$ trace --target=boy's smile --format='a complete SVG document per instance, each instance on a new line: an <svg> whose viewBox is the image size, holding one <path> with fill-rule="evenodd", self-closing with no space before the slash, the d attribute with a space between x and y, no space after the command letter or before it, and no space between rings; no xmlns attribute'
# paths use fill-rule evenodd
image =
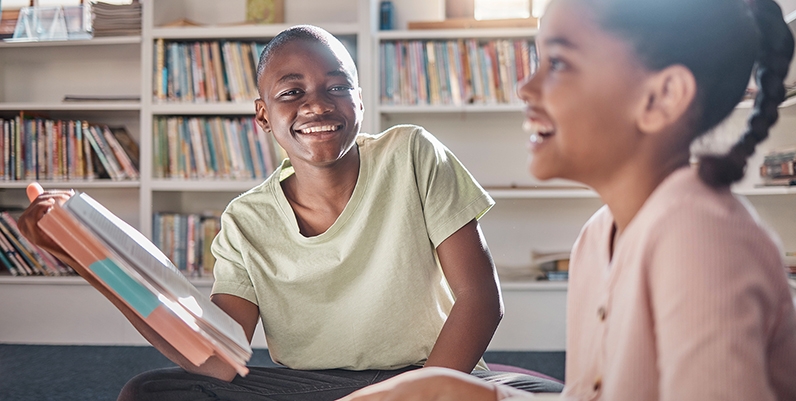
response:
<svg viewBox="0 0 796 401"><path fill-rule="evenodd" d="M361 125L363 106L353 61L343 48L330 44L307 40L297 40L283 44L271 57L259 83L261 98L256 101L258 123L266 130L270 129L278 142L288 154L294 166L304 164L316 166L328 166L343 158L353 146Z"/></svg>

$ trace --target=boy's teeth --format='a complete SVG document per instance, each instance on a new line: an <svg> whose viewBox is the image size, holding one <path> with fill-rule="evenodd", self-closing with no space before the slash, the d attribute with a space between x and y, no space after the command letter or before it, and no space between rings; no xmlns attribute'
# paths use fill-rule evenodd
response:
<svg viewBox="0 0 796 401"><path fill-rule="evenodd" d="M337 127L332 125L327 125L329 126L323 126L313 127L301 130L301 132L306 134L309 133L321 132L328 131L332 131L336 130Z"/></svg>

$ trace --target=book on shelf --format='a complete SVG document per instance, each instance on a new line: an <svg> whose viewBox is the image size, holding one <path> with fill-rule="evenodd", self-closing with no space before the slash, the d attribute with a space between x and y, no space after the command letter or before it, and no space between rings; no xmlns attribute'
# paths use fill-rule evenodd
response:
<svg viewBox="0 0 796 401"><path fill-rule="evenodd" d="M491 40L460 39L456 40L389 40L380 42L378 55L380 60L380 103L387 105L450 105L454 106L469 105L520 104L519 99L512 87L530 74L531 57L534 52L532 40L524 39L497 39Z"/></svg>
<svg viewBox="0 0 796 401"><path fill-rule="evenodd" d="M1 211L0 216L0 261L1 271L5 274L26 276L31 275L61 276L75 274L72 270L45 251L30 242L20 233L15 218L7 211Z"/></svg>
<svg viewBox="0 0 796 401"><path fill-rule="evenodd" d="M281 160L281 149L271 135L263 132L251 117L236 118L216 117L155 117L154 124L153 170L155 178L204 179L259 179L267 177Z"/></svg>
<svg viewBox="0 0 796 401"><path fill-rule="evenodd" d="M759 172L763 186L791 186L796 185L796 149L789 147L790 148L774 149L764 156L763 162L760 166Z"/></svg>
<svg viewBox="0 0 796 401"><path fill-rule="evenodd" d="M152 242L85 193L75 192L65 203L54 206L39 222L39 227L53 239L77 264L74 269L110 299L120 301L136 314L150 327L194 365L198 366L214 355L244 376L249 372L246 363L250 358L252 351L242 327L194 287L191 283Z"/></svg>
<svg viewBox="0 0 796 401"><path fill-rule="evenodd" d="M208 212L200 214L184 214L164 212L158 212L153 215L153 242L174 264L180 272L189 277L211 277L215 259L210 251L210 245L220 229L220 212Z"/></svg>
<svg viewBox="0 0 796 401"><path fill-rule="evenodd" d="M138 165L139 150L134 138L122 127L114 127L92 124L84 120L55 120L20 112L19 116L12 119L0 119L0 180L10 181L17 180L89 180L97 178L109 178L114 180L135 179L139 178Z"/></svg>

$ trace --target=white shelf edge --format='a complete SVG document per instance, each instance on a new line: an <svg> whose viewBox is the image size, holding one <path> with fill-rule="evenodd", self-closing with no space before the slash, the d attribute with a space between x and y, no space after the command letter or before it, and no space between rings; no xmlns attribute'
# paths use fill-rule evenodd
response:
<svg viewBox="0 0 796 401"><path fill-rule="evenodd" d="M135 44L139 44L143 41L141 36L120 36L116 37L102 37L90 39L80 40L43 41L19 42L10 42L0 41L0 48L20 48L43 47L85 46L103 46L114 45Z"/></svg>
<svg viewBox="0 0 796 401"><path fill-rule="evenodd" d="M154 103L151 107L151 111L153 115L175 115L173 114L187 115L255 115L255 110L254 101L249 102L241 102L237 103L227 102L199 103Z"/></svg>
<svg viewBox="0 0 796 401"><path fill-rule="evenodd" d="M520 38L524 37L533 38L539 30L535 28L492 28L488 29L474 28L469 29L446 29L408 30L378 31L375 37L380 41L399 40L432 39L449 39L472 38L476 39L497 38Z"/></svg>
<svg viewBox="0 0 796 401"><path fill-rule="evenodd" d="M787 99L780 104L779 107L781 109L789 108L796 105L796 97L792 97ZM739 103L736 107L736 109L751 109L753 106L754 99L748 99Z"/></svg>
<svg viewBox="0 0 796 401"><path fill-rule="evenodd" d="M220 38L229 39L265 39L275 37L279 32L297 24L266 24L260 25L201 26L195 27L156 27L151 30L153 38L174 39L216 39ZM332 23L330 24L316 24L320 27L328 31L334 35L356 35L359 31L359 25L355 23Z"/></svg>
<svg viewBox="0 0 796 401"><path fill-rule="evenodd" d="M597 193L589 189L583 188L553 188L537 187L539 188L517 189L495 189L485 188L493 199L552 199L561 198L565 199L598 198Z"/></svg>
<svg viewBox="0 0 796 401"><path fill-rule="evenodd" d="M529 290L540 291L566 291L568 287L568 281L513 281L507 280L505 281L501 281L500 286L503 291L525 291Z"/></svg>
<svg viewBox="0 0 796 401"><path fill-rule="evenodd" d="M244 192L262 183L266 179L251 180L210 179L202 180L184 180L156 179L151 181L151 190L154 192L172 192L176 191L183 192L187 191L206 192Z"/></svg>
<svg viewBox="0 0 796 401"><path fill-rule="evenodd" d="M0 111L17 111L21 110L28 111L140 111L142 107L140 102L58 102L52 103L30 102L19 102L15 103L0 103Z"/></svg>
<svg viewBox="0 0 796 401"><path fill-rule="evenodd" d="M733 189L733 193L744 196L757 196L780 195L791 195L796 194L796 186L770 186L768 187L757 187L753 188Z"/></svg>
<svg viewBox="0 0 796 401"><path fill-rule="evenodd" d="M77 189L88 188L100 189L107 188L141 188L141 183L137 180L125 180L117 181L99 179L95 180L69 180L59 181L37 180L4 181L0 181L0 188L9 189L24 189L32 181L36 181L45 188L59 188L57 189L73 188Z"/></svg>
<svg viewBox="0 0 796 401"><path fill-rule="evenodd" d="M20 284L31 285L70 285L91 286L88 282L80 276L75 275L73 276L4 276L0 276L0 285L5 284L11 284L16 285ZM214 280L211 276L206 278L189 278L189 280L194 286L201 287L209 287L213 285Z"/></svg>
<svg viewBox="0 0 796 401"><path fill-rule="evenodd" d="M521 112L524 108L524 104L519 103L515 104L472 105L464 105L460 106L450 105L383 105L377 107L380 114L419 114L442 113L459 113L502 112Z"/></svg>

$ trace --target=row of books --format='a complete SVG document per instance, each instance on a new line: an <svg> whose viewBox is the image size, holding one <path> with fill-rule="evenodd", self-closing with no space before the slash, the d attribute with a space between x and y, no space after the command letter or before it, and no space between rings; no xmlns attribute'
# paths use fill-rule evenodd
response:
<svg viewBox="0 0 796 401"><path fill-rule="evenodd" d="M251 117L234 118L218 117L157 117L154 122L154 177L159 178L218 178L257 179L266 177L286 155L279 145L273 140L273 136L265 133L254 121Z"/></svg>
<svg viewBox="0 0 796 401"><path fill-rule="evenodd" d="M388 41L380 44L380 102L386 105L418 105L508 104L520 102L513 88L520 81L531 74L532 57L536 57L533 41L525 39L503 39L484 41L473 39L460 39L444 41Z"/></svg>
<svg viewBox="0 0 796 401"><path fill-rule="evenodd" d="M22 113L13 119L0 119L2 137L0 141L0 180L79 180L99 178L109 178L114 180L139 179L139 167L138 162L139 152L137 143L123 127L111 127L104 125L91 124L84 120L57 120L30 117Z"/></svg>
<svg viewBox="0 0 796 401"><path fill-rule="evenodd" d="M210 251L211 243L220 230L220 214L184 214L161 212L153 214L153 243L172 261L179 271L188 277L211 277L215 259Z"/></svg>
<svg viewBox="0 0 796 401"><path fill-rule="evenodd" d="M43 275L50 276L73 275L74 271L47 252L33 244L20 234L16 221L9 212L3 211L0 215L0 274L8 274L16 276L28 276Z"/></svg>
<svg viewBox="0 0 796 401"><path fill-rule="evenodd" d="M773 150L764 156L764 160L760 167L760 174L764 185L777 186L785 186L796 185L796 148L783 149Z"/></svg>
<svg viewBox="0 0 796 401"><path fill-rule="evenodd" d="M257 98L256 69L259 59L259 55L265 44L254 42L225 41L181 42L166 42L162 39L156 39L155 46L154 97L156 101L203 102L249 102Z"/></svg>

